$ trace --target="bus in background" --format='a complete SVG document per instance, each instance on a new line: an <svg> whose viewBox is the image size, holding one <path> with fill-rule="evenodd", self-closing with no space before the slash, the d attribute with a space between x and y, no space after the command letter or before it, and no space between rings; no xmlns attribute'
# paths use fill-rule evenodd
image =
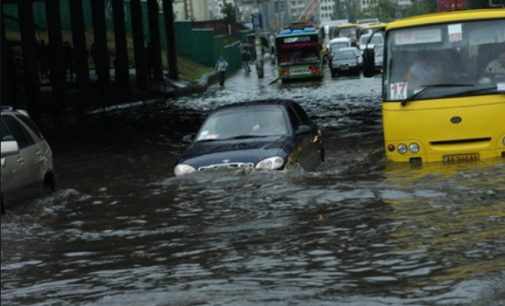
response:
<svg viewBox="0 0 505 306"><path fill-rule="evenodd" d="M278 68L279 78L283 81L299 79L312 79L310 78L320 79L323 77L322 64L323 64L322 47L318 30L312 27L307 27L302 29L297 28L284 30L279 33L276 38L276 44Z"/></svg>
<svg viewBox="0 0 505 306"><path fill-rule="evenodd" d="M483 159L505 157L505 9L488 9L445 12L407 18L389 23L385 29L385 48L384 59L382 109L385 148L387 159L396 162L409 162L417 164L421 162L446 162L473 161ZM366 48L364 54L364 76L371 77L377 73L373 64L374 58L373 49Z"/></svg>

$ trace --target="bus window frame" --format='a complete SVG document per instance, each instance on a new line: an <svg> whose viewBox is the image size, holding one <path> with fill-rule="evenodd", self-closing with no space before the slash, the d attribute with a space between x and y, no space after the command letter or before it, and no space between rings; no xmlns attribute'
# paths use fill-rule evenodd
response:
<svg viewBox="0 0 505 306"><path fill-rule="evenodd" d="M385 75L388 65L389 57L388 46L390 33L399 30L415 28L421 28L431 26L440 26L452 24L456 23L459 21L452 21L450 22L439 22L420 25L401 27L403 28L397 28L390 30L385 29L384 39L383 62L382 90L382 103L401 103L403 100L390 100L386 99L387 97L386 79ZM501 16L496 18L490 18L470 20L465 20L459 22L466 23L500 20L504 20ZM440 97L422 98L416 98L416 101L422 101L437 100L455 98L457 97ZM477 95L471 95L474 96L481 96L496 95L496 93L480 93Z"/></svg>

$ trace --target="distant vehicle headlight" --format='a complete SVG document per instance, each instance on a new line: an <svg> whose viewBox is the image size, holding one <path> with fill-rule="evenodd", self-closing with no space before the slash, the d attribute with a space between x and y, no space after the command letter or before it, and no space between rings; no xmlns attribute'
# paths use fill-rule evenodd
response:
<svg viewBox="0 0 505 306"><path fill-rule="evenodd" d="M398 151L400 154L404 154L408 152L408 148L407 145L403 144L399 144L398 147Z"/></svg>
<svg viewBox="0 0 505 306"><path fill-rule="evenodd" d="M276 156L278 157L273 157L265 159L256 164L256 169L260 169L275 170L282 168L284 164L284 159L281 157L280 157Z"/></svg>
<svg viewBox="0 0 505 306"><path fill-rule="evenodd" d="M412 153L418 153L420 150L420 146L416 143L411 143L409 146L409 151Z"/></svg>
<svg viewBox="0 0 505 306"><path fill-rule="evenodd" d="M179 164L175 167L174 172L175 176L180 176L192 173L196 171L197 170L193 167L189 165L185 164Z"/></svg>

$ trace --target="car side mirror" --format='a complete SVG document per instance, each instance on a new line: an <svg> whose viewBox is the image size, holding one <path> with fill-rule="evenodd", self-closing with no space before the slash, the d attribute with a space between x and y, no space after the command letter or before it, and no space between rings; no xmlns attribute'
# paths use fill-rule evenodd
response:
<svg viewBox="0 0 505 306"><path fill-rule="evenodd" d="M189 135L185 135L182 139L183 142L186 143L192 143L196 135L194 134L187 134Z"/></svg>
<svg viewBox="0 0 505 306"><path fill-rule="evenodd" d="M297 130L296 133L297 135L301 135L309 133L312 131L312 127L308 125L300 125Z"/></svg>
<svg viewBox="0 0 505 306"><path fill-rule="evenodd" d="M364 50L363 59L363 75L368 78L372 77L376 74L375 63L375 50L372 48L367 48Z"/></svg>
<svg viewBox="0 0 505 306"><path fill-rule="evenodd" d="M3 140L5 141L1 141L1 157L4 157L17 154L19 153L19 146L17 141L13 140Z"/></svg>

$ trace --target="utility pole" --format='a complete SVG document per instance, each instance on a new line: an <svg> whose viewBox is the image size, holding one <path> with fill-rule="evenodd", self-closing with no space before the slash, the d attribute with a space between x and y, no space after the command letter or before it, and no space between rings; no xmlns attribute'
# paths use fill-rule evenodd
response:
<svg viewBox="0 0 505 306"><path fill-rule="evenodd" d="M263 23L260 5L261 5L262 1L260 0L256 0L257 7L258 9L258 13L256 17L256 24L254 25L255 31L255 38L256 60L256 66L257 74L259 79L263 79L264 75L263 58L263 54L261 44L260 34L259 31L260 27L263 27Z"/></svg>

